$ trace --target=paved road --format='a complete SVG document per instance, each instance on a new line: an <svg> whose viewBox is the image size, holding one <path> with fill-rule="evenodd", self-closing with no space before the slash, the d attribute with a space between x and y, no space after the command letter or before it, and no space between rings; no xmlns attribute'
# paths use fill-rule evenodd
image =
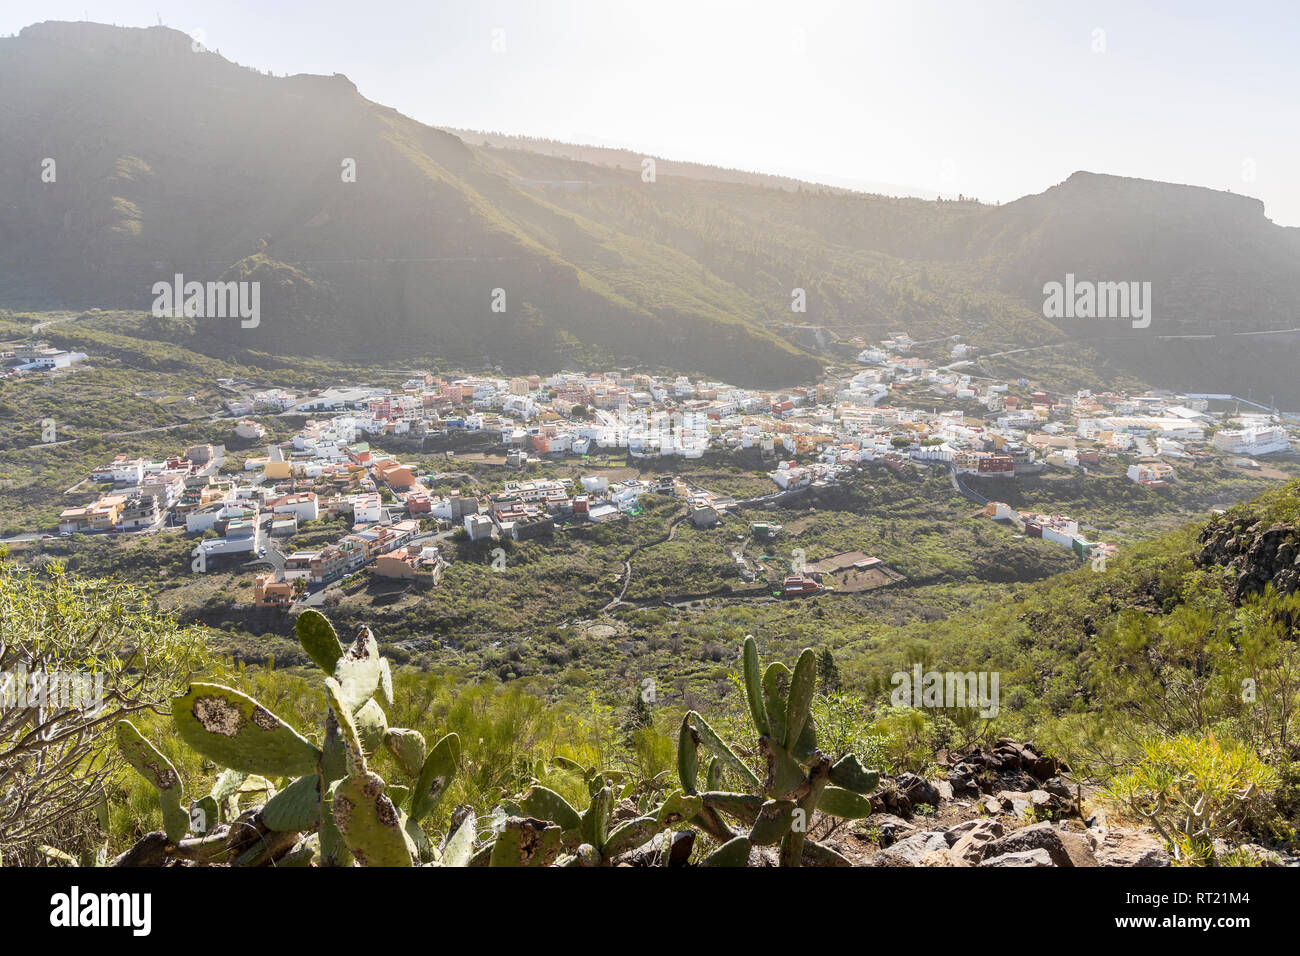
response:
<svg viewBox="0 0 1300 956"><path fill-rule="evenodd" d="M234 416L222 413L218 413L207 417L198 418L168 425L127 431L109 432L103 432L93 436L80 436L53 442L35 444L6 450L10 452L14 451L37 450L75 443L87 437L92 437L104 439L127 437L146 434L165 432L181 428L204 424L209 424L224 420L234 420Z"/></svg>
<svg viewBox="0 0 1300 956"><path fill-rule="evenodd" d="M980 505L988 505L988 499L967 487L962 480L956 469L949 467L950 480L955 490L960 494L972 501Z"/></svg>
<svg viewBox="0 0 1300 956"><path fill-rule="evenodd" d="M72 321L80 317L81 313L74 313L63 317L34 324L31 328L31 333L34 335L38 334L49 326L66 322Z"/></svg>

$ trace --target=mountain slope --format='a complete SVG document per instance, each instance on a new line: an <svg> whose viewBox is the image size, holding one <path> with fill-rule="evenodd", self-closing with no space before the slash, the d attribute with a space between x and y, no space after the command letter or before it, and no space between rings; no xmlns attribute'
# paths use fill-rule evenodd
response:
<svg viewBox="0 0 1300 956"><path fill-rule="evenodd" d="M640 361L764 382L814 375L817 362L756 325L735 307L740 297L678 256L622 238L638 274L638 286L618 289L588 268L610 243L605 231L561 212L495 173L457 139L369 102L343 76L274 78L232 65L213 53L192 51L190 38L165 28L129 30L85 23L30 26L17 38L0 40L0 85L7 101L0 130L0 170L5 206L0 228L0 296L10 305L49 304L149 307L153 283L181 272L188 279L250 278L263 282L262 324L242 330L236 321L201 320L199 337L255 348L381 356L439 355L458 360L557 365L573 354ZM56 161L56 181L42 182L36 156ZM506 312L491 311L495 289L504 289ZM356 182L345 182L343 166L355 161Z"/></svg>
<svg viewBox="0 0 1300 956"><path fill-rule="evenodd" d="M516 137L473 145L366 100L343 76L269 77L191 48L189 37L163 27L135 30L83 23L45 23L0 43L0 307L149 307L153 283L181 271L187 279L250 278L263 282L262 327L242 330L237 321L198 320L190 344L216 352L246 347L287 354L330 353L379 360L430 358L541 369L605 362L681 369L750 384L790 384L816 375L823 359L792 343L818 346L797 327L816 324L843 338L906 331L919 340L961 335L988 355L972 370L996 377L1041 377L1058 389L1134 378L1186 390L1251 394L1292 409L1300 404L1300 381L1293 373L1300 320L1300 231L1271 224L1257 200L1204 189L1080 172L1045 192L1002 206L875 196L724 170L664 163L654 182L643 182L639 164L583 163L582 152ZM1135 330L1128 321L1044 319L1043 285L1071 274L1095 281L1151 281L1154 306L1151 327ZM41 181L43 157L57 160L57 182ZM497 289L506 295L505 313L490 310ZM792 310L796 288L806 294L806 312ZM340 174L347 160L356 161L355 183Z"/></svg>

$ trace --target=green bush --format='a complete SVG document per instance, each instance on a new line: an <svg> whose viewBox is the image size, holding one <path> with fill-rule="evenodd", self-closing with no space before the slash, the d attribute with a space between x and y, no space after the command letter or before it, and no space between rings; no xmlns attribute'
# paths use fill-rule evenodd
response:
<svg viewBox="0 0 1300 956"><path fill-rule="evenodd" d="M1155 828L1177 862L1189 865L1203 865L1214 861L1214 840L1235 834L1264 817L1277 781L1276 772L1248 750L1232 742L1222 744L1211 734L1204 737L1181 736L1144 742L1142 759L1131 769L1115 778L1104 795L1145 819Z"/></svg>

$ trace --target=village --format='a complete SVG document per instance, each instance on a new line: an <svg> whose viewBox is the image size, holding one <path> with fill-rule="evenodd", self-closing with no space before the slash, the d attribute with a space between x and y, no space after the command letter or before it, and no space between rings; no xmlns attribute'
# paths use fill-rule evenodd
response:
<svg viewBox="0 0 1300 956"><path fill-rule="evenodd" d="M713 528L726 513L835 484L870 462L898 472L910 466L947 469L955 490L981 506L985 515L1096 561L1114 552L1114 545L1085 537L1076 518L1019 511L969 488L968 478L1008 480L1049 470L1082 470L1122 456L1127 480L1156 489L1180 481L1178 468L1216 457L1246 468L1259 467L1256 458L1291 451L1287 425L1267 412L1211 411L1211 401L1230 396L1102 393L1051 394L1024 381L978 384L960 369L970 352L958 344L947 367L914 355L904 334L860 353L861 368L814 385L769 392L713 382L626 372L573 373L506 377L420 374L398 388L338 385L303 394L220 379L233 443L252 448L237 474L222 468L228 453L223 445L198 445L158 462L121 455L92 471L90 480L111 486L92 503L63 510L58 534L151 533L169 526L200 537L192 550L192 572L240 560L259 564L253 603L288 606L366 567L376 576L434 586L446 564L446 540L454 534L473 542L533 539L579 524L634 520L645 494L669 495L684 504L684 514L697 528ZM458 437L500 451L504 474L559 460L582 462L595 455L687 460L741 453L766 464L771 491L742 501L701 488L678 475L612 480L604 475L506 480L485 495L438 490L446 474L428 470L377 446L420 449ZM335 540L307 550L283 547L303 523L342 518L351 526ZM273 416L302 422L292 439L261 445ZM791 570L786 591L815 594L821 589L812 576ZM446 450L447 468L455 468L456 451Z"/></svg>

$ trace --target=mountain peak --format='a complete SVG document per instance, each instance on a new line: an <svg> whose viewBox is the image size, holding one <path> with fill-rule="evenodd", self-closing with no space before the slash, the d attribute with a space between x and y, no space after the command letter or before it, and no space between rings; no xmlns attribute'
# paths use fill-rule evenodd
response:
<svg viewBox="0 0 1300 956"><path fill-rule="evenodd" d="M1250 196L1213 188L1080 170L1073 173L1062 183L1046 191L1043 196L1059 191L1064 194L1076 196L1085 195L1123 199L1139 196L1181 203L1205 204L1213 208L1217 202L1219 209L1234 209L1242 214L1263 216L1265 208L1262 201Z"/></svg>
<svg viewBox="0 0 1300 956"><path fill-rule="evenodd" d="M120 26L86 21L55 21L51 20L29 25L19 32L17 40L29 42L51 42L78 48L88 52L99 52L111 50L135 49L158 53L193 52L194 39L182 31L162 25L141 28Z"/></svg>

